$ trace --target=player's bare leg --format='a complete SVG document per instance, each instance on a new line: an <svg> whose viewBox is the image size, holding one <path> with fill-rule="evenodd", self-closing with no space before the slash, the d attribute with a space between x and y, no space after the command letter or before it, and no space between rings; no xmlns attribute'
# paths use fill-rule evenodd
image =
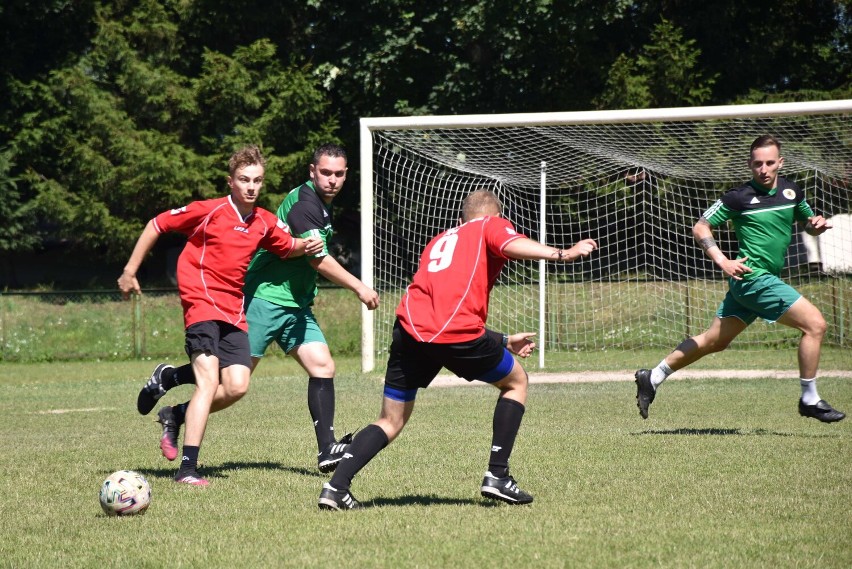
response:
<svg viewBox="0 0 852 569"><path fill-rule="evenodd" d="M816 376L821 352L821 346L827 327L826 323L820 311L810 302L802 296L778 319L778 323L801 330L802 334L798 350L798 359L800 378L812 378Z"/></svg>
<svg viewBox="0 0 852 569"><path fill-rule="evenodd" d="M709 354L724 351L738 335L747 328L748 324L736 317L720 318L716 316L706 332L685 340L678 345L672 353L664 359L673 372L691 364Z"/></svg>
<svg viewBox="0 0 852 569"><path fill-rule="evenodd" d="M250 369L242 365L234 364L220 370L221 381L218 386L210 407L210 413L217 412L229 407L242 398L248 392L250 381Z"/></svg>
<svg viewBox="0 0 852 569"><path fill-rule="evenodd" d="M219 361L217 357L201 353L195 353L191 357L196 386L185 412L185 434L181 465L175 480L182 483L199 486L206 486L209 482L197 475L197 464L199 450L205 431L212 404L220 383Z"/></svg>
<svg viewBox="0 0 852 569"><path fill-rule="evenodd" d="M804 297L800 297L779 319L778 323L800 330L802 334L798 349L798 360L800 379L800 384L802 392L798 405L799 415L815 418L823 422L835 422L843 419L845 414L835 409L819 396L816 385L816 377L820 357L822 341L826 331L827 325L820 311Z"/></svg>
<svg viewBox="0 0 852 569"><path fill-rule="evenodd" d="M716 316L713 320L709 328L703 333L682 341L655 369L640 369L634 375L637 388L636 400L640 415L643 419L647 419L649 406L654 401L657 388L670 374L691 364L709 354L721 351L727 348L738 335L747 328L748 324L736 317L720 318Z"/></svg>
<svg viewBox="0 0 852 569"><path fill-rule="evenodd" d="M380 417L373 424L382 429L387 437L389 443L397 438L410 418L415 404L415 400L404 402L398 401L387 397L383 397Z"/></svg>
<svg viewBox="0 0 852 569"><path fill-rule="evenodd" d="M188 445L197 446L201 444L205 431L213 400L219 387L220 379L219 361L217 357L201 353L195 353L191 359L196 382L196 387L190 399L185 416L185 436L184 443Z"/></svg>
<svg viewBox="0 0 852 569"><path fill-rule="evenodd" d="M379 419L359 432L354 438L350 447L328 483L324 484L318 504L321 509L340 510L361 508L360 504L349 491L352 479L366 464L399 435L410 417L414 407L414 399L407 401L400 401L384 396L382 402L382 406Z"/></svg>

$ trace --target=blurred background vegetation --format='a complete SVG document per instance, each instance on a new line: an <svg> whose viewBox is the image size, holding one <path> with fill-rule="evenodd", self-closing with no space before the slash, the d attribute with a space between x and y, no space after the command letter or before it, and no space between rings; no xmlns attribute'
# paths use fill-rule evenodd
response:
<svg viewBox="0 0 852 569"><path fill-rule="evenodd" d="M351 168L346 190L338 200L337 226L344 258L347 237L358 232L358 118L369 116L561 111L686 106L852 98L852 3L848 0L667 1L652 3L621 0L465 0L435 3L406 0L312 0L265 2L257 0L5 0L0 7L0 249L0 290L114 287L115 278L145 222L161 210L224 194L227 156L243 143L260 143L270 159L262 205L274 210L288 190L305 180L311 149L324 141L341 141L349 150ZM169 284L168 268L181 244L179 236L163 237L141 273L143 285Z"/></svg>

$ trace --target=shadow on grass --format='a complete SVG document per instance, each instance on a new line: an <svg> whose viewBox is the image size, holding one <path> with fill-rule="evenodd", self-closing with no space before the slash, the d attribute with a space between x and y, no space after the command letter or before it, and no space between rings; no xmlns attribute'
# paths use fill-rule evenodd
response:
<svg viewBox="0 0 852 569"><path fill-rule="evenodd" d="M364 507L409 506L418 505L423 506L448 505L473 505L481 503L476 500L441 497L434 495L411 495L392 498L377 498L372 500L361 502Z"/></svg>
<svg viewBox="0 0 852 569"><path fill-rule="evenodd" d="M680 435L703 436L767 436L790 437L815 438L836 438L840 435L830 434L815 434L789 433L773 431L765 429L744 430L737 428L677 428L679 429L655 430L647 430L640 432L631 434L635 436L650 435Z"/></svg>
<svg viewBox="0 0 852 569"><path fill-rule="evenodd" d="M325 479L328 475L307 468L286 466L277 462L226 462L220 465L201 465L198 469L201 476L207 478L228 478L228 472L245 469L260 470L270 470L286 472ZM136 471L151 479L173 479L180 465L180 461L174 461L173 466L154 469L136 469Z"/></svg>

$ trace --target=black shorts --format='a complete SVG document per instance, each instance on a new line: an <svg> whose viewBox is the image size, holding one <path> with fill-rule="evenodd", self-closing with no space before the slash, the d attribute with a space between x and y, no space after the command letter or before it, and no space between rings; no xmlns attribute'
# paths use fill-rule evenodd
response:
<svg viewBox="0 0 852 569"><path fill-rule="evenodd" d="M185 350L190 359L194 353L202 353L215 356L219 359L219 368L223 369L232 365L241 365L251 368L251 357L248 336L246 332L230 324L220 321L204 321L190 325L185 332Z"/></svg>
<svg viewBox="0 0 852 569"><path fill-rule="evenodd" d="M443 367L467 381L480 380L492 383L504 378L511 371L514 361L510 353L498 342L487 334L470 341L451 344L442 344L419 342L404 330L397 319L394 325L385 380L385 394L388 395L388 388L393 391L410 392L419 388L427 387ZM414 398L405 396L406 401Z"/></svg>

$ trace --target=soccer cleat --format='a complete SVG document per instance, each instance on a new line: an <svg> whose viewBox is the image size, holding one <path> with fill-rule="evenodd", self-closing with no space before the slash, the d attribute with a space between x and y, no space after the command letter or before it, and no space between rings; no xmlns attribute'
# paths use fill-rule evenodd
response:
<svg viewBox="0 0 852 569"><path fill-rule="evenodd" d="M140 391L137 400L137 409L140 414L147 415L153 408L158 400L167 392L163 386L162 377L163 373L169 370L173 371L175 368L169 364L161 363L154 370L149 379Z"/></svg>
<svg viewBox="0 0 852 569"><path fill-rule="evenodd" d="M533 497L519 488L513 477L508 475L502 478L498 478L492 475L491 472L486 472L481 487L481 494L483 497L501 500L510 504L527 504L533 502Z"/></svg>
<svg viewBox="0 0 852 569"><path fill-rule="evenodd" d="M634 375L637 388L636 401L640 414L643 419L647 419L649 405L654 401L655 395L655 390L651 382L651 370L645 369L639 369Z"/></svg>
<svg viewBox="0 0 852 569"><path fill-rule="evenodd" d="M845 414L833 408L829 403L822 399L813 405L805 405L800 398L798 405L799 414L804 417L810 417L818 419L819 421L827 423L840 421L845 418Z"/></svg>
<svg viewBox="0 0 852 569"><path fill-rule="evenodd" d="M324 483L322 491L319 497L318 506L320 509L331 510L349 510L362 508L361 503L355 499L349 491L340 491L331 486L329 483Z"/></svg>
<svg viewBox="0 0 852 569"><path fill-rule="evenodd" d="M353 433L347 433L340 440L330 444L326 449L318 454L318 467L321 473L325 473L332 472L343 458L345 454L348 450L353 438Z"/></svg>
<svg viewBox="0 0 852 569"><path fill-rule="evenodd" d="M205 487L209 485L209 481L194 474L182 474L178 473L174 480L178 483L201 487Z"/></svg>
<svg viewBox="0 0 852 569"><path fill-rule="evenodd" d="M163 431L160 441L160 446L163 456L170 461L174 461L178 453L177 441L180 428L180 424L175 420L174 413L172 406L164 406L158 413L158 417L157 422L161 423Z"/></svg>

